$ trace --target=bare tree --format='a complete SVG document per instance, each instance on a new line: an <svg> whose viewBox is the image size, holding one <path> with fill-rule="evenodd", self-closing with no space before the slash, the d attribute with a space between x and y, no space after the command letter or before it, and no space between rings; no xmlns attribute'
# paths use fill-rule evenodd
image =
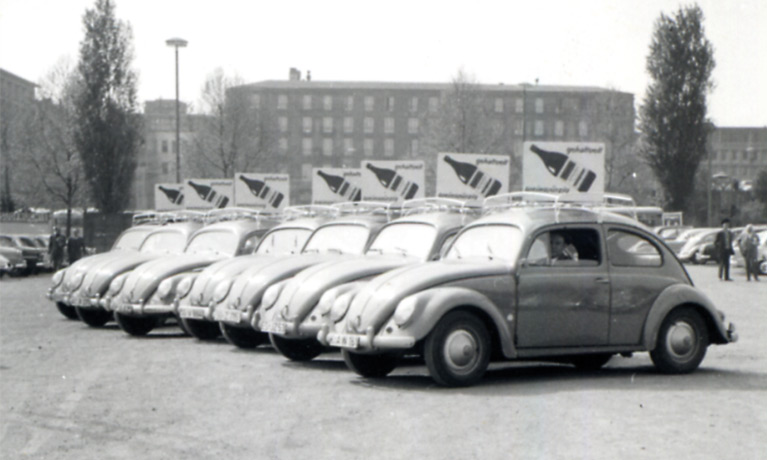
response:
<svg viewBox="0 0 767 460"><path fill-rule="evenodd" d="M249 97L242 78L238 76L230 77L225 74L222 69L216 69L206 80L201 94L200 109L202 113L195 133L193 157L190 162L194 173L211 177L232 177L236 171L247 171L255 169L266 170L273 166L270 161L276 142L273 118L263 110Z"/></svg>

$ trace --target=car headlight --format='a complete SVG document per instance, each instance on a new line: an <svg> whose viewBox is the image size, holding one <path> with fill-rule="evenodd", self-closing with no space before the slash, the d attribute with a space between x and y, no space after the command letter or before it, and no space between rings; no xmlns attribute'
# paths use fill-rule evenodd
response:
<svg viewBox="0 0 767 460"><path fill-rule="evenodd" d="M173 289L173 284L174 284L172 279L164 279L159 285L157 289L157 296L160 298L166 298L170 294Z"/></svg>
<svg viewBox="0 0 767 460"><path fill-rule="evenodd" d="M110 284L108 291L108 294L114 297L114 296L120 292L124 284L128 274L124 274L114 278Z"/></svg>
<svg viewBox="0 0 767 460"><path fill-rule="evenodd" d="M337 297L333 303L330 314L331 320L336 322L342 319L346 314L353 298L354 294L352 293L346 293Z"/></svg>
<svg viewBox="0 0 767 460"><path fill-rule="evenodd" d="M261 303L263 308L268 309L272 307L276 302L283 287L283 283L281 282L268 287L264 294Z"/></svg>
<svg viewBox="0 0 767 460"><path fill-rule="evenodd" d="M58 270L53 276L52 279L52 283L53 287L56 287L60 285L63 280L66 270L67 269L60 269L62 270Z"/></svg>
<svg viewBox="0 0 767 460"><path fill-rule="evenodd" d="M317 309L318 313L322 316L326 316L330 312L337 297L337 289L331 289L323 293L319 301Z"/></svg>
<svg viewBox="0 0 767 460"><path fill-rule="evenodd" d="M409 296L402 300L397 307L393 316L393 318L396 324L401 327L408 323L412 318L416 310L417 304L417 297L413 296Z"/></svg>
<svg viewBox="0 0 767 460"><path fill-rule="evenodd" d="M194 281L194 277L188 276L181 280L178 285L176 290L176 294L178 298L182 298L188 295L192 288Z"/></svg>
<svg viewBox="0 0 767 460"><path fill-rule="evenodd" d="M213 296L213 302L219 303L224 300L227 296L231 288L232 284L232 280L228 279L229 280L224 280L217 285L214 291Z"/></svg>

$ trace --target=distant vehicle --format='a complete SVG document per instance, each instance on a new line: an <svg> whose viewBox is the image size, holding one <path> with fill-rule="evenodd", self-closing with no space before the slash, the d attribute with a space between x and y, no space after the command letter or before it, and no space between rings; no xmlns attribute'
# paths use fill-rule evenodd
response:
<svg viewBox="0 0 767 460"><path fill-rule="evenodd" d="M6 238L0 235L0 255L5 259L6 263L4 266L3 274L16 275L22 273L26 270L27 263L23 256L22 250L17 247L10 238Z"/></svg>
<svg viewBox="0 0 767 460"><path fill-rule="evenodd" d="M678 254L682 248L687 242L688 240L697 234L711 229L707 228L691 228L681 232L676 238L670 240L666 240L666 243L669 248L677 254Z"/></svg>
<svg viewBox="0 0 767 460"><path fill-rule="evenodd" d="M14 235L0 235L0 240L4 240L6 243L10 242L12 246L20 250L26 263L25 269L25 273L29 274L37 272L38 268L38 264L42 265L44 254L46 251L38 247L36 243L28 237L19 235Z"/></svg>
<svg viewBox="0 0 767 460"><path fill-rule="evenodd" d="M679 251L678 256L682 262L691 262L695 264L704 264L710 261L719 262L716 260L715 247L714 245L716 234L721 230L717 228L713 229L705 229L692 236ZM735 235L733 238L733 246L735 246Z"/></svg>
<svg viewBox="0 0 767 460"><path fill-rule="evenodd" d="M680 234L693 227L690 226L673 225L675 226L659 226L652 229L659 237L665 241L669 241L678 238Z"/></svg>
<svg viewBox="0 0 767 460"><path fill-rule="evenodd" d="M763 275L767 275L767 230L763 230L755 233L759 239L759 242L757 256L758 266L760 271L759 273ZM745 267L745 261L738 245L736 242L733 246L735 254L731 256L731 262L734 266L741 267Z"/></svg>

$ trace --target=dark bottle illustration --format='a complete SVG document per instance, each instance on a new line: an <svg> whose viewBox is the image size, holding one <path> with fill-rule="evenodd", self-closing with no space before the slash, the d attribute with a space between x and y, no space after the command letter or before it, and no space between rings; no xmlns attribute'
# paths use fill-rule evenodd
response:
<svg viewBox="0 0 767 460"><path fill-rule="evenodd" d="M414 197L419 188L417 184L411 181L405 179L394 170L386 168L379 168L369 163L365 166L374 173L383 187L396 192L405 199L410 199Z"/></svg>
<svg viewBox="0 0 767 460"><path fill-rule="evenodd" d="M160 185L158 187L165 195L170 202L176 205L183 205L184 195L182 191L178 189L167 188Z"/></svg>
<svg viewBox="0 0 767 460"><path fill-rule="evenodd" d="M324 179L330 189L335 193L345 198L349 201L361 201L361 189L351 184L341 176L328 174L318 169L317 174Z"/></svg>
<svg viewBox="0 0 767 460"><path fill-rule="evenodd" d="M253 195L264 200L274 208L278 208L284 198L284 194L276 190L272 190L265 182L261 180L248 178L244 175L240 175L239 178L246 184Z"/></svg>
<svg viewBox="0 0 767 460"><path fill-rule="evenodd" d="M554 176L570 184L580 192L587 192L590 188L596 178L596 173L577 164L569 158L567 154L559 152L543 150L533 144L529 149L534 153L542 160L547 170Z"/></svg>
<svg viewBox="0 0 767 460"><path fill-rule="evenodd" d="M445 155L444 161L451 165L458 177L460 181L476 190L485 197L496 195L500 189L502 185L500 181L489 176L484 173L476 166L470 163L457 161Z"/></svg>
<svg viewBox="0 0 767 460"><path fill-rule="evenodd" d="M229 198L223 195L219 195L213 188L207 185L203 184L197 184L192 181L188 181L188 184L195 190L202 200L212 203L214 208L224 208L228 204Z"/></svg>

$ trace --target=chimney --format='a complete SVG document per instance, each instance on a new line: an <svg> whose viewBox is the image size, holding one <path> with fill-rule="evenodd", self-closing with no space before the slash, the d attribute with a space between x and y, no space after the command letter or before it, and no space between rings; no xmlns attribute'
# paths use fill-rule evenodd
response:
<svg viewBox="0 0 767 460"><path fill-rule="evenodd" d="M289 81L300 81L301 79L301 73L298 69L294 68L290 68L289 73Z"/></svg>

